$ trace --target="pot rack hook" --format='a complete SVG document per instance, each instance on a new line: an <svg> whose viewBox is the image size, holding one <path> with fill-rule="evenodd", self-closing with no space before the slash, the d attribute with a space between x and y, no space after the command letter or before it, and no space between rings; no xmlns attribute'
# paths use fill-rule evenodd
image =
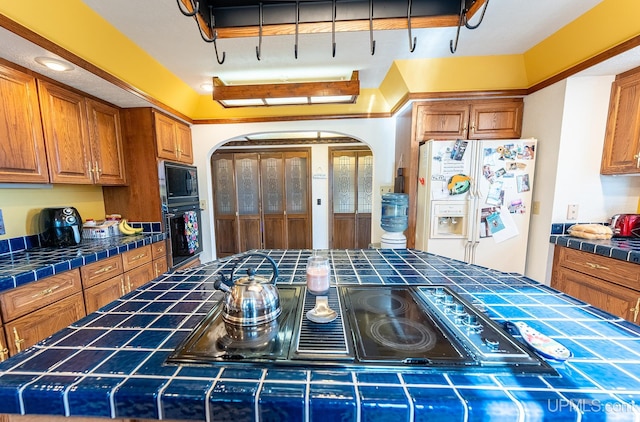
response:
<svg viewBox="0 0 640 422"><path fill-rule="evenodd" d="M453 40L450 40L450 50L452 54L455 54L458 44L460 32L461 27L464 25L466 13L465 4L465 0L461 0L461 6L460 13L455 40L455 45Z"/></svg>
<svg viewBox="0 0 640 422"><path fill-rule="evenodd" d="M464 23L465 27L471 30L473 30L479 27L483 21L487 8L489 1L490 0L486 0L484 6L484 7L479 20L477 24L476 25L472 25L468 22L466 14L466 12L464 16Z"/></svg>
<svg viewBox="0 0 640 422"><path fill-rule="evenodd" d="M408 0L408 25L409 47L410 51L412 54L415 50L417 45L417 38L412 36L411 18L412 0Z"/></svg>
<svg viewBox="0 0 640 422"><path fill-rule="evenodd" d="M335 31L336 17L336 12L337 8L336 4L336 0L333 0L332 5L333 6L332 13L332 57L335 57L336 51Z"/></svg>
<svg viewBox="0 0 640 422"><path fill-rule="evenodd" d="M199 11L199 3L198 1L190 0L191 7L193 11L189 13L189 11L184 9L182 5L183 4L181 0L177 0L178 7L180 11L184 16L191 17L195 16Z"/></svg>
<svg viewBox="0 0 640 422"><path fill-rule="evenodd" d="M298 46L299 26L300 15L299 6L299 1L296 1L296 11L295 32L295 37L294 54L296 60L298 57Z"/></svg>
<svg viewBox="0 0 640 422"><path fill-rule="evenodd" d="M259 4L259 43L257 47L256 45L256 52L257 60L260 61L261 59L262 36L263 24L263 4L261 1Z"/></svg>
<svg viewBox="0 0 640 422"><path fill-rule="evenodd" d="M217 31L215 28L215 19L213 13L213 6L209 4L209 22L208 26L211 33L211 37L208 36L208 34L205 34L199 23L197 25L199 29L200 34L203 40L208 43L213 43L218 64L223 64L225 60L226 56L226 52L222 52L222 58L220 59L217 47Z"/></svg>
<svg viewBox="0 0 640 422"><path fill-rule="evenodd" d="M369 7L370 11L369 16L370 41L371 55L375 55L375 48L376 42L373 38L373 0L369 0Z"/></svg>

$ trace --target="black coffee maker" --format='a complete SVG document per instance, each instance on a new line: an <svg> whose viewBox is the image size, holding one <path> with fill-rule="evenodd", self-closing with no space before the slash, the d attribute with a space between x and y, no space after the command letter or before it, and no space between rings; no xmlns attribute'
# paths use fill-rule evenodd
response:
<svg viewBox="0 0 640 422"><path fill-rule="evenodd" d="M47 246L60 247L76 245L80 243L82 236L82 219L77 210L73 207L64 207L60 208L46 208L41 211L40 216L40 227L41 231L40 236L42 246Z"/></svg>

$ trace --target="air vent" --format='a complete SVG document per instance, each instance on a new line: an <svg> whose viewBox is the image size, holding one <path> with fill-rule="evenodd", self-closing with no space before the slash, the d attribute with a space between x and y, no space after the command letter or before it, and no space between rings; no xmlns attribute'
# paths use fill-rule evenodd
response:
<svg viewBox="0 0 640 422"><path fill-rule="evenodd" d="M307 312L312 309L315 305L316 296L307 292L303 304L295 350L298 358L308 358L312 356L317 358L328 357L335 359L341 357L351 357L350 348L347 342L345 326L342 315L342 310L336 288L332 286L327 294L329 306L338 313L338 317L334 321L327 323L314 323L306 318Z"/></svg>

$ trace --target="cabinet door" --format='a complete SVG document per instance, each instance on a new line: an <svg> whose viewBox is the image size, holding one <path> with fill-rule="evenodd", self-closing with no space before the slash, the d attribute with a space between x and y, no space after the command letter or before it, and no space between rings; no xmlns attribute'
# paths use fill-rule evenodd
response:
<svg viewBox="0 0 640 422"><path fill-rule="evenodd" d="M239 244L240 248L239 252L243 252L251 249L261 249L263 244L262 239L261 222L259 173L258 164L258 154L250 153L245 154L235 154L235 173L237 192L238 214Z"/></svg>
<svg viewBox="0 0 640 422"><path fill-rule="evenodd" d="M84 96L47 82L39 80L38 84L39 94L49 167L50 179L53 183L88 184L93 183L93 172L94 168L92 164Z"/></svg>
<svg viewBox="0 0 640 422"><path fill-rule="evenodd" d="M615 80L612 85L601 167L601 174L627 174L640 173L640 72Z"/></svg>
<svg viewBox="0 0 640 422"><path fill-rule="evenodd" d="M183 163L192 164L193 162L192 137L191 139L191 128L188 126L177 121L175 124L176 140L178 148L178 160Z"/></svg>
<svg viewBox="0 0 640 422"><path fill-rule="evenodd" d="M262 207L264 219L264 247L268 249L286 249L285 212L284 162L282 153L265 153L260 155L260 179L262 194Z"/></svg>
<svg viewBox="0 0 640 422"><path fill-rule="evenodd" d="M9 352L8 345L3 327L1 325L0 328L0 362L4 361L5 360L9 357Z"/></svg>
<svg viewBox="0 0 640 422"><path fill-rule="evenodd" d="M123 274L119 276L114 277L84 290L84 299L86 311L88 313L92 313L122 296L127 293Z"/></svg>
<svg viewBox="0 0 640 422"><path fill-rule="evenodd" d="M285 247L289 249L308 249L312 247L310 200L309 152L284 152L285 164L285 191L286 199L285 203L286 207L286 243Z"/></svg>
<svg viewBox="0 0 640 422"><path fill-rule="evenodd" d="M130 292L145 284L151 280L155 278L151 262L146 264L135 268L129 271L124 274L125 280L125 284L127 292Z"/></svg>
<svg viewBox="0 0 640 422"><path fill-rule="evenodd" d="M233 161L233 154L214 154L211 159L212 170L213 201L215 221L216 256L220 258L234 254L239 252L239 246L237 224L237 211L235 181L235 177Z"/></svg>
<svg viewBox="0 0 640 422"><path fill-rule="evenodd" d="M82 293L77 293L15 320L5 324L5 330L6 336L10 339L8 344L11 356L27 348L44 339L50 335L66 327L86 315L83 300Z"/></svg>
<svg viewBox="0 0 640 422"><path fill-rule="evenodd" d="M94 180L96 184L109 185L122 185L126 184L126 178L119 110L103 103L87 99L87 106L89 122L89 131L94 168Z"/></svg>
<svg viewBox="0 0 640 422"><path fill-rule="evenodd" d="M162 114L154 112L155 133L157 152L157 157L176 161L178 158L177 149L177 142L175 126L175 121L172 119Z"/></svg>
<svg viewBox="0 0 640 422"><path fill-rule="evenodd" d="M49 182L49 178L39 104L35 78L10 68L0 65L0 182L17 182L44 183Z"/></svg>
<svg viewBox="0 0 640 422"><path fill-rule="evenodd" d="M588 275L565 268L557 268L554 272L554 276L551 283L551 286L572 296L620 317L635 323L639 322L638 317L640 302L640 292L610 283Z"/></svg>
<svg viewBox="0 0 640 422"><path fill-rule="evenodd" d="M156 278L168 271L168 265L166 256L161 258L153 260L153 266L154 278Z"/></svg>
<svg viewBox="0 0 640 422"><path fill-rule="evenodd" d="M416 128L415 139L417 143L431 139L467 139L469 115L469 105L465 102L435 102L431 104L421 105L417 106L416 113Z"/></svg>
<svg viewBox="0 0 640 422"><path fill-rule="evenodd" d="M470 123L468 139L515 139L520 138L524 104L521 99L507 99L503 100L487 100L475 102L471 104L470 113Z"/></svg>

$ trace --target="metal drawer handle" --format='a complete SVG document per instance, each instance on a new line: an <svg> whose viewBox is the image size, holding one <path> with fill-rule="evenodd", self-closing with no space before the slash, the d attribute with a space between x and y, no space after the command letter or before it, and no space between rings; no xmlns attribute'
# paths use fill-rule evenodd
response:
<svg viewBox="0 0 640 422"><path fill-rule="evenodd" d="M32 298L43 297L49 295L59 288L60 286L58 285L56 285L49 288L43 290L36 294L32 295Z"/></svg>
<svg viewBox="0 0 640 422"><path fill-rule="evenodd" d="M7 348L0 342L0 362L5 361L8 356L9 352Z"/></svg>
<svg viewBox="0 0 640 422"><path fill-rule="evenodd" d="M637 322L637 318L640 311L640 296L637 300L635 307L630 309L630 312L633 312L633 322L635 323Z"/></svg>
<svg viewBox="0 0 640 422"><path fill-rule="evenodd" d="M124 279L122 278L120 279L121 283L121 292L123 296L126 294L125 286L124 283Z"/></svg>
<svg viewBox="0 0 640 422"><path fill-rule="evenodd" d="M94 272L96 273L93 274L100 274L111 270L115 267L113 265L109 265L109 266L104 267Z"/></svg>
<svg viewBox="0 0 640 422"><path fill-rule="evenodd" d="M609 270L609 268L605 266L600 265L595 263L586 262L586 265L590 267L590 268L597 269Z"/></svg>
<svg viewBox="0 0 640 422"><path fill-rule="evenodd" d="M140 259L146 256L145 252L140 254L135 256L130 259L130 262L133 261Z"/></svg>
<svg viewBox="0 0 640 422"><path fill-rule="evenodd" d="M130 277L131 276L127 275L127 284L128 292L131 292L132 291L131 280L130 282Z"/></svg>
<svg viewBox="0 0 640 422"><path fill-rule="evenodd" d="M13 329L14 337L14 343L18 352L20 352L22 347L22 343L24 343L24 339L21 339L17 331L17 328L14 327Z"/></svg>

